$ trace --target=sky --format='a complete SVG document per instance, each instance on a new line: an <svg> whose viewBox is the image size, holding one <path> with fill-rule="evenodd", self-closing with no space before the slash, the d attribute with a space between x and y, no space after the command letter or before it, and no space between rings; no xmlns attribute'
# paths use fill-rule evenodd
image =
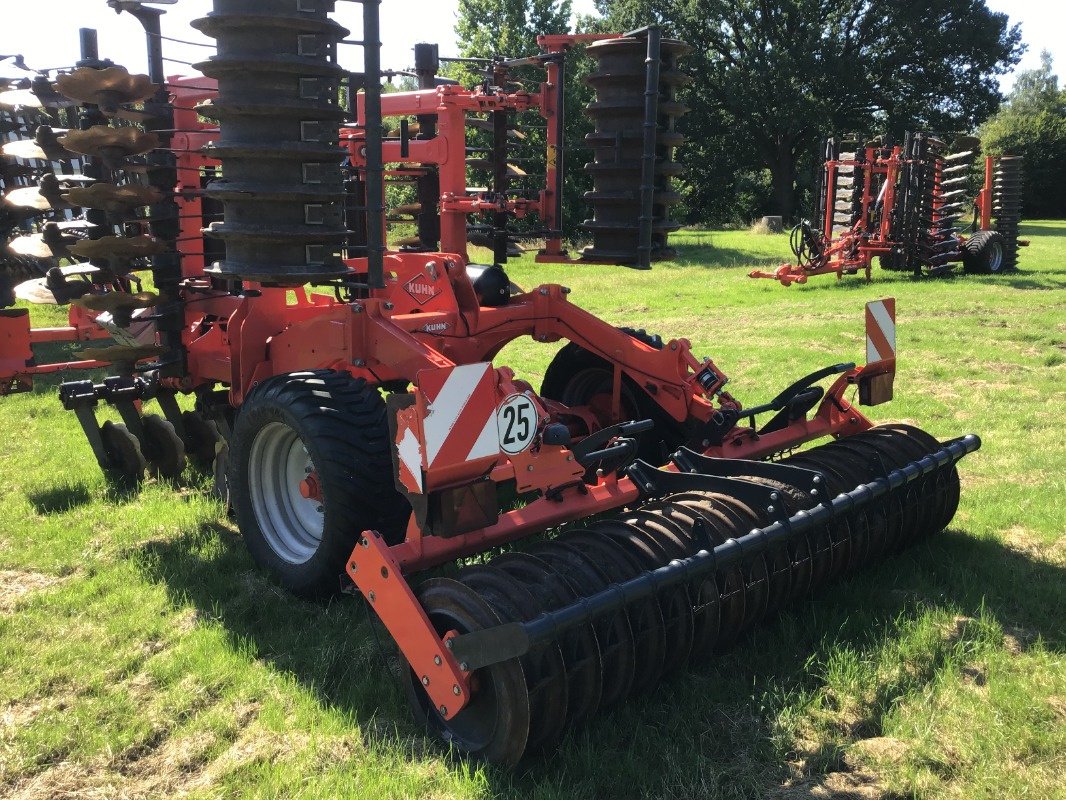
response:
<svg viewBox="0 0 1066 800"><path fill-rule="evenodd" d="M101 0L0 0L0 54L22 53L29 65L38 68L69 66L78 53L78 27L98 28L101 55L134 71L146 71L144 37L138 22L127 14L117 15ZM383 67L400 69L411 66L414 42L439 42L441 55L457 55L454 31L458 0L382 0ZM1060 0L986 0L991 9L1008 13L1012 22L1022 23L1022 35L1029 48L1018 69L1038 67L1040 50L1047 49L1054 55L1056 70L1066 84L1066 4ZM176 5L162 6L167 12L163 19L163 35L203 43L211 42L190 27L188 22L209 12L212 0L180 0ZM352 38L360 39L362 7L359 3L339 1L333 18L352 31ZM207 57L212 49L167 42L164 49L166 56L191 63ZM361 68L362 48L342 46L341 63L355 72ZM593 0L572 0L575 13L593 14ZM168 63L169 74L189 73L189 68L178 63ZM1013 83L1012 74L1001 80L1001 88L1007 92ZM3 69L4 76L12 73L11 68Z"/></svg>

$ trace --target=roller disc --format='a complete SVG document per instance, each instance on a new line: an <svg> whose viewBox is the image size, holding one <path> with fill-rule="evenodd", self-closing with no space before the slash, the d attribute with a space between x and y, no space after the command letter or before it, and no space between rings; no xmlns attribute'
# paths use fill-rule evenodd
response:
<svg viewBox="0 0 1066 800"><path fill-rule="evenodd" d="M424 691L420 678L409 669L403 670L405 691L415 716L441 738L473 756L505 766L516 765L525 751L530 729L530 706L522 666L516 658L477 670L471 676L472 697L470 703L451 719L445 719ZM492 607L474 591L458 581L444 578L427 580L418 590L418 597L436 631L442 636L450 631L466 633L499 625L502 621Z"/></svg>
<svg viewBox="0 0 1066 800"><path fill-rule="evenodd" d="M694 629L693 606L688 587L679 586L661 593L657 596L665 627L663 646L662 668L664 673L677 669L690 654ZM666 564L677 556L653 535L633 525L620 520L602 520L590 525L589 529L612 537L640 562L643 571L651 571Z"/></svg>
<svg viewBox="0 0 1066 800"><path fill-rule="evenodd" d="M935 533L948 525L957 510L960 494L960 483L956 464L952 464L950 468L938 470L936 474L939 479L937 491L944 493L936 505L935 517L929 533ZM901 423L884 426L888 429L899 433L921 445L928 453L940 448L940 443L936 438L919 428Z"/></svg>
<svg viewBox="0 0 1066 800"><path fill-rule="evenodd" d="M567 680L567 719L569 725L577 725L587 720L599 707L602 694L602 661L596 632L591 625L584 625L565 633L558 642L563 656ZM511 552L492 559L492 566L499 569L524 585L544 608L555 609L575 603L579 597L568 581L543 560L525 553Z"/></svg>
<svg viewBox="0 0 1066 800"><path fill-rule="evenodd" d="M716 574L716 583L719 589L719 627L715 645L716 650L720 652L728 648L740 634L746 615L745 605L746 601L745 576L738 565L725 570L719 570ZM698 514L703 521L712 547L722 543L728 538L724 532L728 527L728 520L717 511L704 495L692 492L670 496L671 503L680 508Z"/></svg>
<svg viewBox="0 0 1066 800"><path fill-rule="evenodd" d="M170 422L155 414L147 414L142 417L142 425L145 437L145 453L151 473L155 476L171 480L177 480L183 471L186 463L184 443Z"/></svg>
<svg viewBox="0 0 1066 800"><path fill-rule="evenodd" d="M602 662L602 686L599 704L606 707L616 703L627 695L630 689L635 671L635 645L627 611L624 609L601 617L593 623L599 644ZM607 588L609 582L600 568L575 548L557 540L549 542L542 542L531 548L530 553L546 562L567 579L579 596L589 596Z"/></svg>
<svg viewBox="0 0 1066 800"><path fill-rule="evenodd" d="M743 630L748 630L766 615L770 597L769 570L766 557L760 553L745 564L745 587L746 597ZM710 493L707 498L731 521L727 538L737 538L764 524L753 510L735 498L720 493Z"/></svg>
<svg viewBox="0 0 1066 800"><path fill-rule="evenodd" d="M825 446L820 452L822 458L834 458L842 470L853 482L851 487L877 479L887 474L886 466L879 452L858 442L852 442L852 436ZM886 510L882 499L864 506L862 512L866 524L852 528L851 552L848 569L855 571L871 560L871 555L882 552L887 545L888 535Z"/></svg>
<svg viewBox="0 0 1066 800"><path fill-rule="evenodd" d="M768 570L769 588L766 616L775 615L787 602L793 593L793 556L788 544L769 549L765 556ZM804 495L789 485L773 480L756 476L739 476L744 480L765 486L775 491L779 497L776 502L790 516L801 508L809 505ZM768 525L771 520L768 514L762 514L761 509L756 523L760 526ZM809 585L809 577L806 581Z"/></svg>
<svg viewBox="0 0 1066 800"><path fill-rule="evenodd" d="M714 574L698 580L689 585L689 591L694 604L694 621L692 658L701 660L712 652L717 642L720 628L721 605L719 601L719 590ZM689 556L701 550L710 550L714 546L706 523L697 512L673 501L673 496L653 505L657 511L685 530L691 541Z"/></svg>
<svg viewBox="0 0 1066 800"><path fill-rule="evenodd" d="M657 682L662 674L666 629L661 610L655 600L646 600L633 604L627 609L634 638L635 650L634 676L630 690L632 694L639 694ZM568 544L579 549L599 565L612 583L620 583L638 576L643 572L640 562L627 552L625 548L613 538L594 531L581 529L567 532L564 539Z"/></svg>
<svg viewBox="0 0 1066 800"><path fill-rule="evenodd" d="M530 724L526 750L530 752L554 748L561 739L567 723L567 681L562 653L557 642L550 642L534 649L521 659L530 704ZM531 592L502 570L489 566L466 567L458 574L458 580L476 592L491 605L500 618L506 622L530 620L543 610Z"/></svg>
<svg viewBox="0 0 1066 800"><path fill-rule="evenodd" d="M813 586L816 589L835 580L847 570L851 551L852 527L865 524L865 518L855 515L835 517L826 527L829 538L830 555L828 568L825 572L822 584ZM845 491L854 488L854 484L849 485L847 480L838 469L819 455L820 447L787 458L785 463L819 471L825 476L829 484L827 488L830 497L834 497Z"/></svg>
<svg viewBox="0 0 1066 800"><path fill-rule="evenodd" d="M930 499L935 493L935 476L926 476L908 484L900 494L903 520L903 535L901 541L901 547L926 535L930 528L935 522L931 515L932 509ZM899 454L902 464L918 459L928 452L916 442L908 440L906 436L884 427L878 426L863 435L876 441L883 447Z"/></svg>

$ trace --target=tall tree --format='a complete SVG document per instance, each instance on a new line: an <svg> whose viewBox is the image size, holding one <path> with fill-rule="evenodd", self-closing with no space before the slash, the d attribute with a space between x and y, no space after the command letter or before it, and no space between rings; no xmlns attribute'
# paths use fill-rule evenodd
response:
<svg viewBox="0 0 1066 800"><path fill-rule="evenodd" d="M878 0L597 0L598 8L617 29L658 22L695 47L688 68L701 78L690 87L687 100L693 109L692 138L717 133L693 127L725 120L731 125L730 140L752 146L761 164L771 171L775 210L790 219L794 215L800 155L812 153L819 138L830 131L881 130L897 136L905 129L970 130L996 110L1000 100L995 79L1016 63L1022 51L1018 26L1009 27L1006 15L991 12L982 0L930 0L923 4Z"/></svg>
<svg viewBox="0 0 1066 800"><path fill-rule="evenodd" d="M993 153L1017 155L1024 157L1023 214L1030 217L1066 217L1066 89L1060 90L1050 54L1045 51L1041 55L1041 66L1036 69L1020 72L1006 103L979 131L986 149Z"/></svg>

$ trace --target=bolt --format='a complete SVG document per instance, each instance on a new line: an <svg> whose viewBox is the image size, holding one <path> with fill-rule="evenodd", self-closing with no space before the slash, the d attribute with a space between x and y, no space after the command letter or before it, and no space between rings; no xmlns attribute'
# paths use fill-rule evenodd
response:
<svg viewBox="0 0 1066 800"><path fill-rule="evenodd" d="M421 677L421 681L424 686L428 686L430 683L430 679L426 676Z"/></svg>
<svg viewBox="0 0 1066 800"><path fill-rule="evenodd" d="M357 563L353 561L354 562L350 562L349 567L352 572L357 572L358 568L358 567Z"/></svg>
<svg viewBox="0 0 1066 800"><path fill-rule="evenodd" d="M376 600L376 595L374 591L370 591L368 597L371 603L374 603Z"/></svg>
<svg viewBox="0 0 1066 800"><path fill-rule="evenodd" d="M531 464L527 466L527 471L530 472L534 471L534 466Z"/></svg>
<svg viewBox="0 0 1066 800"><path fill-rule="evenodd" d="M565 296L565 294L570 294L572 290L571 289L570 287L562 287L562 292Z"/></svg>
<svg viewBox="0 0 1066 800"><path fill-rule="evenodd" d="M540 288L539 293L543 296L547 296L549 293L548 289L544 288Z"/></svg>
<svg viewBox="0 0 1066 800"><path fill-rule="evenodd" d="M441 705L439 709L439 711L441 715L446 717L448 712L447 706Z"/></svg>
<svg viewBox="0 0 1066 800"><path fill-rule="evenodd" d="M453 685L453 694L457 696L461 696L461 690L459 686L457 685Z"/></svg>
<svg viewBox="0 0 1066 800"><path fill-rule="evenodd" d="M574 459L572 455L568 455L566 460L571 463Z"/></svg>
<svg viewBox="0 0 1066 800"><path fill-rule="evenodd" d="M598 468L595 474L599 477L603 477L605 473L603 469L602 468Z"/></svg>
<svg viewBox="0 0 1066 800"><path fill-rule="evenodd" d="M701 445L705 448L710 446L710 440L708 439L704 439Z"/></svg>
<svg viewBox="0 0 1066 800"><path fill-rule="evenodd" d="M469 671L469 666L467 662L461 662L459 666L461 671L465 672Z"/></svg>
<svg viewBox="0 0 1066 800"><path fill-rule="evenodd" d="M812 489L810 493L811 496L814 497L818 496L819 493L817 489Z"/></svg>
<svg viewBox="0 0 1066 800"><path fill-rule="evenodd" d="M654 490L654 484L649 482L645 484L645 489L650 492Z"/></svg>
<svg viewBox="0 0 1066 800"><path fill-rule="evenodd" d="M454 649L453 648L453 641L452 639L448 639L445 643L446 648L450 650Z"/></svg>
<svg viewBox="0 0 1066 800"><path fill-rule="evenodd" d="M380 571L381 573L381 577L384 578L388 578L388 571L387 567L382 566Z"/></svg>
<svg viewBox="0 0 1066 800"><path fill-rule="evenodd" d="M353 304L353 312L356 313L362 313L364 310L363 306L359 304L355 304L354 306Z"/></svg>
<svg viewBox="0 0 1066 800"><path fill-rule="evenodd" d="M778 493L774 492L770 495L771 500L776 501L780 498L779 497Z"/></svg>
<svg viewBox="0 0 1066 800"><path fill-rule="evenodd" d="M775 509L773 505L769 505L767 508L767 512L771 514L774 513Z"/></svg>
<svg viewBox="0 0 1066 800"><path fill-rule="evenodd" d="M385 302L384 305L385 310L393 310L394 306L394 304L390 302Z"/></svg>
<svg viewBox="0 0 1066 800"><path fill-rule="evenodd" d="M369 545L368 539L364 536L360 538L360 544L364 547L368 547Z"/></svg>
<svg viewBox="0 0 1066 800"><path fill-rule="evenodd" d="M441 656L437 655L435 655L433 660L435 665L437 666L441 666L442 662Z"/></svg>
<svg viewBox="0 0 1066 800"><path fill-rule="evenodd" d="M316 505L316 510L319 514L324 512L324 510L323 506L319 505L317 507Z"/></svg>
<svg viewBox="0 0 1066 800"><path fill-rule="evenodd" d="M820 484L822 479L821 478L821 477L817 475L813 477L813 483L816 484Z"/></svg>
<svg viewBox="0 0 1066 800"><path fill-rule="evenodd" d="M353 362L354 366L359 367L364 367L367 365L366 364L365 360L361 359L355 359Z"/></svg>
<svg viewBox="0 0 1066 800"><path fill-rule="evenodd" d="M309 474L313 472L313 467L311 466L306 466L305 469L305 474Z"/></svg>

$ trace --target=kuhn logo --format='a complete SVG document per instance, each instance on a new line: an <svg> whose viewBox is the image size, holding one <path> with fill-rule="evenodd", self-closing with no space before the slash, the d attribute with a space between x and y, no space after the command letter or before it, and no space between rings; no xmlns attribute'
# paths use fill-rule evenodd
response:
<svg viewBox="0 0 1066 800"><path fill-rule="evenodd" d="M428 333L442 333L450 328L449 323L431 323L423 326L418 330Z"/></svg>
<svg viewBox="0 0 1066 800"><path fill-rule="evenodd" d="M420 305L424 304L439 295L441 291L439 287L423 275L418 275L406 283L404 287L408 294Z"/></svg>

